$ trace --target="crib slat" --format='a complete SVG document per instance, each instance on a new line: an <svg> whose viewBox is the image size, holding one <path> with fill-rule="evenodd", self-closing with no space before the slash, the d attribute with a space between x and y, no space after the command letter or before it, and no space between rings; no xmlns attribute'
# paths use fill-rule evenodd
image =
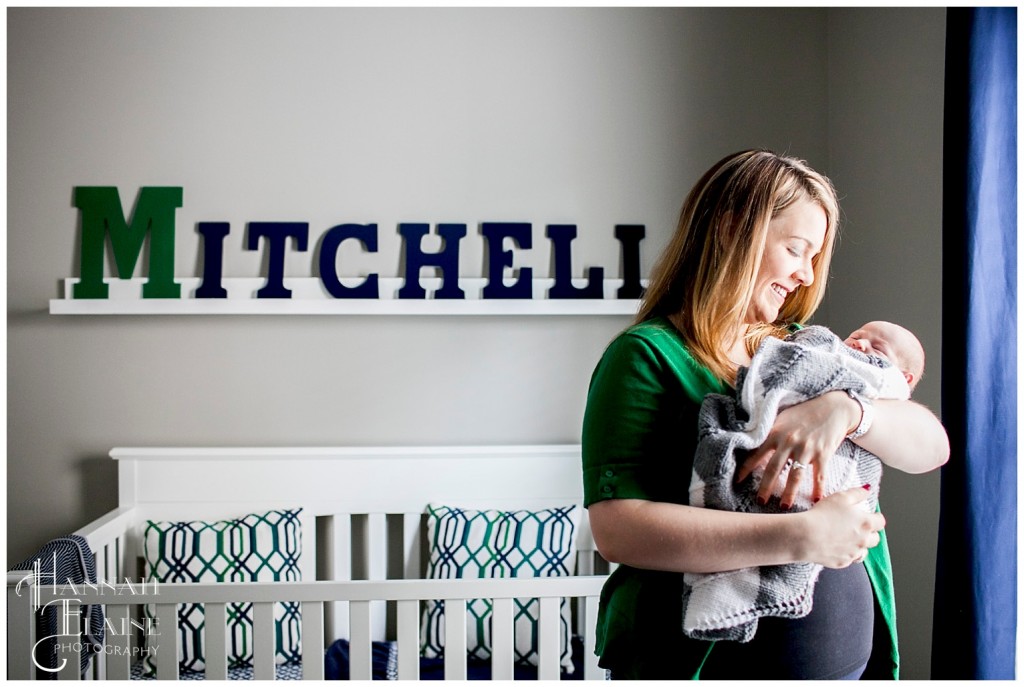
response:
<svg viewBox="0 0 1024 687"><path fill-rule="evenodd" d="M371 601L351 601L349 610L351 621L350 652L350 680L370 680L372 676Z"/></svg>
<svg viewBox="0 0 1024 687"><path fill-rule="evenodd" d="M74 635L59 635L56 639L57 667L64 666L58 671L57 680L81 680L81 635ZM65 614L63 621L58 620L58 627L72 619L76 619L76 615L82 611L77 599L67 599L67 607L62 604L57 605L59 614Z"/></svg>
<svg viewBox="0 0 1024 687"><path fill-rule="evenodd" d="M159 634L159 646L156 655L156 662L157 680L178 680L178 660L180 636L177 630L177 605L172 603L157 603L155 612L157 625L156 630Z"/></svg>
<svg viewBox="0 0 1024 687"><path fill-rule="evenodd" d="M514 615L512 598L497 598L493 600L491 624L492 658L492 680L512 680L514 676Z"/></svg>
<svg viewBox="0 0 1024 687"><path fill-rule="evenodd" d="M560 675L560 615L559 610L561 599L557 597L542 597L540 601L540 614L538 632L538 646L539 650L538 667L538 680L558 680Z"/></svg>
<svg viewBox="0 0 1024 687"><path fill-rule="evenodd" d="M302 551L298 561L299 569L304 572L310 580L317 579L317 561L320 560L318 549L317 515L309 509L304 509L299 513L298 517L302 539Z"/></svg>
<svg viewBox="0 0 1024 687"><path fill-rule="evenodd" d="M416 600L404 600L396 602L398 657L398 680L419 680L419 633L420 603Z"/></svg>
<svg viewBox="0 0 1024 687"><path fill-rule="evenodd" d="M446 680L467 680L466 627L466 599L445 599L445 637L444 674Z"/></svg>
<svg viewBox="0 0 1024 687"><path fill-rule="evenodd" d="M96 660L106 665L106 679L117 680L128 680L130 675L130 640L129 605L106 605L105 610L106 624L104 636L106 647L105 661Z"/></svg>
<svg viewBox="0 0 1024 687"><path fill-rule="evenodd" d="M103 656L94 656L87 669L86 679L93 680L105 681L109 679L107 675L107 664Z"/></svg>
<svg viewBox="0 0 1024 687"><path fill-rule="evenodd" d="M253 679L258 680L275 680L275 639L274 602L266 602L254 602L253 607L254 640L253 645Z"/></svg>
<svg viewBox="0 0 1024 687"><path fill-rule="evenodd" d="M115 539L115 552L114 573L115 577L113 581L120 583L122 579L122 572L123 568L122 559L124 548L124 538L120 536Z"/></svg>
<svg viewBox="0 0 1024 687"><path fill-rule="evenodd" d="M328 521L327 545L329 549L329 579L339 581L352 580L352 529L351 516L347 514L334 514ZM349 608L346 602L330 602L326 608L326 615L331 637L341 639L349 639Z"/></svg>
<svg viewBox="0 0 1024 687"><path fill-rule="evenodd" d="M111 552L112 542L102 546L99 550L94 552L95 564L95 568L97 575L97 581L102 582L106 581L113 582L117 580L111 580L110 575Z"/></svg>
<svg viewBox="0 0 1024 687"><path fill-rule="evenodd" d="M387 565L388 545L386 513L372 513L367 515L366 524L367 579L374 580L383 580L387 578ZM371 634L371 640L383 641L385 632L387 608L385 602L380 601L371 603L373 622L373 627L377 629L375 634Z"/></svg>
<svg viewBox="0 0 1024 687"><path fill-rule="evenodd" d="M584 680L595 680L604 679L604 669L598 665L598 658L595 654L596 640L595 635L599 601L599 596L581 598L581 605L585 610L585 628L583 633L584 647Z"/></svg>
<svg viewBox="0 0 1024 687"><path fill-rule="evenodd" d="M227 612L225 603L206 603L204 609L206 680L227 680L227 624L226 620Z"/></svg>
<svg viewBox="0 0 1024 687"><path fill-rule="evenodd" d="M303 680L324 680L323 644L324 630L324 610L322 602L301 602L302 630L302 670Z"/></svg>

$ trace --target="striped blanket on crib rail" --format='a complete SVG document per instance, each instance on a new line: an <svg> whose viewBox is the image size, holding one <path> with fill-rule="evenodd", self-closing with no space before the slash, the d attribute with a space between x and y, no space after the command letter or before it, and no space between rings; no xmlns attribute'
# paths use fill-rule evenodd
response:
<svg viewBox="0 0 1024 687"><path fill-rule="evenodd" d="M909 398L909 388L901 372L883 359L851 349L825 327L810 326L783 339L767 338L760 346L748 368L741 368L738 376L736 398L714 394L706 396L699 415L699 437L690 489L690 505L739 512L780 513L778 494L763 506L755 501L761 470L737 486L733 481L738 462L765 440L780 410L833 390L851 390L869 398ZM756 567L710 574L685 573L683 630L689 636L705 640L749 641L756 633L758 618L769 616L799 618L811 612L814 587L822 567L808 562ZM843 441L826 470L825 494L867 484L871 485L867 507L875 511L882 466L876 456L848 441ZM804 479L791 512L809 509L811 480ZM783 472L779 481L784 486L787 473Z"/></svg>
<svg viewBox="0 0 1024 687"><path fill-rule="evenodd" d="M13 571L26 571L26 579L37 585L97 584L94 556L86 540L78 535L68 535L51 540L30 557L12 568ZM57 661L56 645L66 619L59 617L61 610L57 605L46 606L47 598L41 598L42 607L37 610L37 641L34 658L40 679L56 679ZM103 652L104 621L103 610L99 604L81 607L81 671L84 676L94 653Z"/></svg>

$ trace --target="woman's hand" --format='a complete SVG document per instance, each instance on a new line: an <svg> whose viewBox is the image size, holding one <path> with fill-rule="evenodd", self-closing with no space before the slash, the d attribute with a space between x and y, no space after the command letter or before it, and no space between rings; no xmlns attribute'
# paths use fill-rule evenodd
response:
<svg viewBox="0 0 1024 687"><path fill-rule="evenodd" d="M781 496L781 506L786 509L792 506L801 483L806 479L814 479L811 498L818 502L824 495L825 469L829 460L852 428L856 427L860 420L860 406L843 391L833 391L790 407L779 413L771 431L763 444L752 452L736 472L736 482L742 482L760 467L764 468L757 494L760 503L766 503L774 492L776 481L789 464L789 475Z"/></svg>
<svg viewBox="0 0 1024 687"><path fill-rule="evenodd" d="M863 503L869 493L865 490L857 487L825 498L808 511L785 517L803 517L807 519L805 544L807 548L802 557L809 562L817 563L829 568L843 568L862 561L870 549L878 545L880 538L879 532L885 525L885 518L879 513L869 512Z"/></svg>

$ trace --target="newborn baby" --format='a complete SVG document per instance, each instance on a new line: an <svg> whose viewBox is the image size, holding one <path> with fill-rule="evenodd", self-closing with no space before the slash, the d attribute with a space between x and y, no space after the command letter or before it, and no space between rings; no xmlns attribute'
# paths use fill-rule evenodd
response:
<svg viewBox="0 0 1024 687"><path fill-rule="evenodd" d="M762 470L736 485L735 470L749 451L763 444L780 410L830 391L845 390L862 405L862 420L850 437L855 438L867 431L871 418L871 398L906 399L923 373L924 355L920 343L909 331L890 322L869 322L843 340L824 327L811 325L783 339L767 338L761 343L749 366L738 371L735 397L713 394L705 397L699 417L699 436L690 488L690 505L743 512L781 512L806 510L812 506L811 487L814 480L803 479L790 510L781 507L778 493L766 503L759 503L756 496ZM754 637L759 616L802 617L811 611L814 585L822 567L808 562L706 574L686 573L683 629L689 636L709 640L729 639L744 642ZM870 492L865 507L875 510L882 469L877 457L848 440L842 442L825 469L825 495L858 486L866 486ZM785 484L787 473L783 473L778 484Z"/></svg>

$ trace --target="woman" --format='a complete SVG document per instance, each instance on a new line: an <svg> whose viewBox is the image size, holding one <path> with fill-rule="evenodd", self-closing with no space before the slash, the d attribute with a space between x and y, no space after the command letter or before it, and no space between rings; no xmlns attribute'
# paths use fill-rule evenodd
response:
<svg viewBox="0 0 1024 687"><path fill-rule="evenodd" d="M823 498L809 511L781 516L708 510L686 506L701 401L707 392L725 393L764 336L782 336L811 316L821 301L838 226L838 203L830 182L798 160L763 151L745 151L723 159L704 175L686 198L676 233L654 269L637 321L610 344L592 377L583 429L584 494L596 543L606 559L620 564L602 590L596 649L615 679L729 678L824 679L895 676L898 667L888 552L884 542L884 517L860 506L867 493L859 488ZM767 440L737 471L742 478L763 467L759 496L770 498L788 461L787 491L816 474L848 435L891 467L914 473L935 469L948 459L948 439L932 412L910 401L877 401L872 409L842 392L831 392L781 412ZM801 619L764 618L750 643L692 641L682 633L683 572L712 572L809 560L825 567L817 584L812 613Z"/></svg>

